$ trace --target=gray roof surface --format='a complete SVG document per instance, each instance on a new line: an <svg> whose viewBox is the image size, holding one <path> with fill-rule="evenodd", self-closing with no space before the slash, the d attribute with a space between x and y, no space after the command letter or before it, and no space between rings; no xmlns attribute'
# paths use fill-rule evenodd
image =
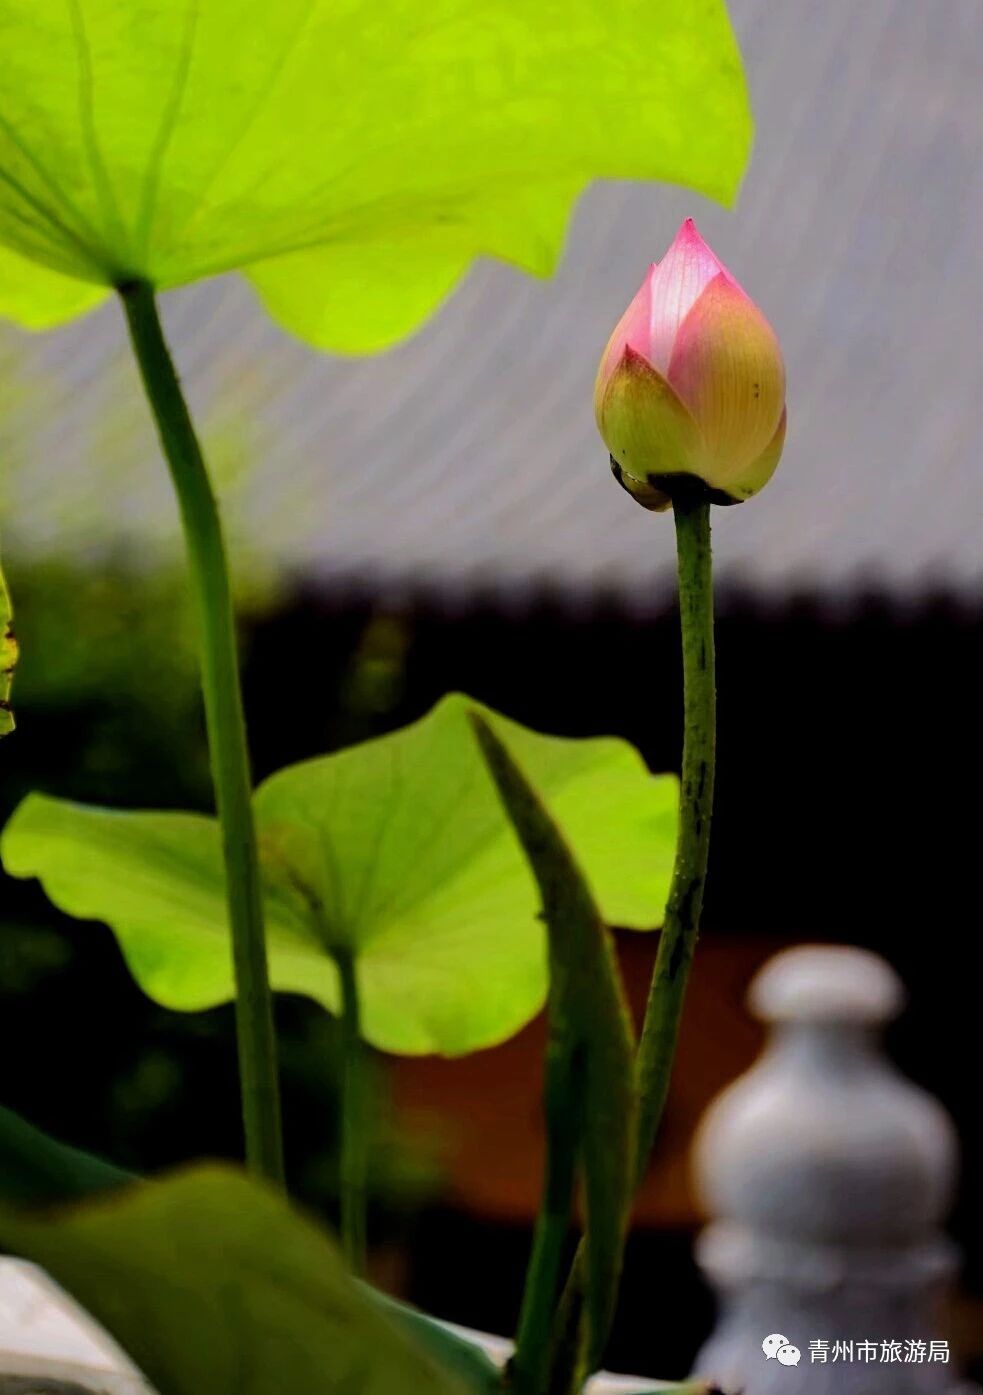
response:
<svg viewBox="0 0 983 1395"><path fill-rule="evenodd" d="M331 584L347 578L392 597L423 585L466 596L477 589L517 593L545 582L575 598L602 589L643 607L664 600L672 559L672 523L638 509L614 484L593 425L591 395L596 360L613 323L687 212L772 320L785 349L789 381L789 439L780 472L758 500L716 514L717 576L766 600L803 588L841 598L873 584L906 599L931 586L976 600L983 596L983 515L981 297L983 8L977 0L866 0L863 5L803 0L732 0L732 14L745 52L758 128L754 157L738 208L729 213L681 190L616 184L596 185L580 203L561 270L552 282L537 282L500 265L480 264L440 314L415 339L376 360L329 360L283 337L235 277L174 294L165 301L166 322L223 483L235 546L257 566L284 564ZM3 530L8 551L23 557L56 548L105 548L124 535L148 554L174 537L175 516L113 305L44 338L0 331Z"/></svg>

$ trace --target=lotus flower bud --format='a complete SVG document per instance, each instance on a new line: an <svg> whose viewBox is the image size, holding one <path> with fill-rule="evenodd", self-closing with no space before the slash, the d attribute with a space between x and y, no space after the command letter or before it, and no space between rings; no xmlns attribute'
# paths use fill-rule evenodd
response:
<svg viewBox="0 0 983 1395"><path fill-rule="evenodd" d="M662 261L651 265L644 283L614 331L602 356L595 389L597 427L609 451L614 475L642 506L663 511L682 490L721 504L739 503L760 491L778 466L785 438L785 376L778 340L764 316L703 240L691 219L686 219Z"/></svg>

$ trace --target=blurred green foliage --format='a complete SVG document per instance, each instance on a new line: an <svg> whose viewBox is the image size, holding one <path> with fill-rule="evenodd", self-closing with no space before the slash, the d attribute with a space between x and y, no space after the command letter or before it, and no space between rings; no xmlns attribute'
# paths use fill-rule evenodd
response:
<svg viewBox="0 0 983 1395"><path fill-rule="evenodd" d="M12 709L10 699L14 669L17 662L17 643L14 635L12 606L2 569L0 566L0 737L9 734L14 725Z"/></svg>
<svg viewBox="0 0 983 1395"><path fill-rule="evenodd" d="M159 800L202 805L208 798L208 771L198 699L194 631L181 576L171 571L137 573L122 561L91 568L64 560L18 570L18 619L23 657L18 676L19 696L27 721L0 790L0 799L7 810L21 791L10 779L21 770L35 788L54 780L75 798L109 786L134 793L145 780Z"/></svg>
<svg viewBox="0 0 983 1395"><path fill-rule="evenodd" d="M115 1336L155 1387L167 1395L237 1395L246 1390L281 1395L392 1395L476 1395L494 1388L495 1370L476 1353L465 1368L456 1343L451 1360L441 1359L432 1343L418 1342L388 1304L376 1303L370 1290L354 1281L331 1239L282 1197L231 1169L211 1166L184 1171L153 1184L120 1189L69 1211L41 1218L0 1211L0 1242L39 1263Z"/></svg>
<svg viewBox="0 0 983 1395"><path fill-rule="evenodd" d="M233 1019L229 1007L192 1015L167 1012L146 999L129 976L109 931L98 925L80 927L54 911L38 887L0 879L0 1052L9 1064L0 1102L65 1140L140 1173L200 1155L238 1157L241 1150ZM13 560L23 661L18 673L18 731L4 744L0 783L0 823L30 790L88 801L210 811L210 785L196 672L193 624L182 575L174 568L141 569L122 556L101 562L53 560L42 565ZM278 1002L293 1187L306 1201L332 1215L337 1184L336 1093L341 1061L334 1021L312 1004L286 997ZM421 1140L395 1139L387 1109L384 1071L373 1074L382 1114L373 1155L374 1183L383 1235L402 1226L434 1186L436 1161ZM399 692L400 646L385 645L385 683L361 675L363 660L378 669L379 652L369 627L316 699L344 739L362 735L384 716L386 683ZM269 617L269 591L242 618L246 658L255 620Z"/></svg>

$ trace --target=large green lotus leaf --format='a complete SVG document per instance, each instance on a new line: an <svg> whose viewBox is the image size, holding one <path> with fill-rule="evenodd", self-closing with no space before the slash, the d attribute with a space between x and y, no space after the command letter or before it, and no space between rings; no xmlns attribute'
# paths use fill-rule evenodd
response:
<svg viewBox="0 0 983 1395"><path fill-rule="evenodd" d="M54 271L102 286L140 275L163 289L231 269L245 269L278 319L317 345L369 349L404 332L428 313L476 255L494 255L541 274L554 265L573 198L594 177L668 179L730 202L750 148L751 126L740 56L721 0L429 0L159 0L2 0L0 26L4 71L0 132L0 244ZM67 313L64 286L43 276L21 285L18 263L0 262L0 309L34 325Z"/></svg>
<svg viewBox="0 0 983 1395"><path fill-rule="evenodd" d="M0 1211L0 1244L40 1264L108 1330L162 1395L357 1395L464 1395L482 1388L443 1364L348 1275L336 1247L319 1228L292 1209L288 1202L232 1169L214 1166L179 1172L159 1181L135 1184L110 1196L41 1218Z"/></svg>
<svg viewBox="0 0 983 1395"><path fill-rule="evenodd" d="M18 650L13 628L13 612L8 591L1 566L0 567L0 737L9 734L15 725L10 700L13 675L18 656Z"/></svg>
<svg viewBox="0 0 983 1395"><path fill-rule="evenodd" d="M534 881L504 813L467 718L476 703L452 694L412 726L330 756L301 763L276 774L257 790L255 806L266 886L266 915L272 981L277 989L307 994L336 1012L340 994L330 946L344 942L355 954L365 1037L383 1050L460 1054L508 1037L540 1009L546 993L546 947ZM39 877L53 902L73 916L109 922L136 979L150 996L171 1008L195 1010L229 999L233 990L218 830L213 820L195 815L117 812L32 795L19 807L2 836L3 865L14 876ZM615 738L567 739L540 735L483 708L538 789L574 849L608 922L644 929L661 923L674 850L679 785L672 776L652 777L634 748Z"/></svg>
<svg viewBox="0 0 983 1395"><path fill-rule="evenodd" d="M93 308L110 294L107 288L58 273L0 246L0 317L14 320L30 330L47 330Z"/></svg>

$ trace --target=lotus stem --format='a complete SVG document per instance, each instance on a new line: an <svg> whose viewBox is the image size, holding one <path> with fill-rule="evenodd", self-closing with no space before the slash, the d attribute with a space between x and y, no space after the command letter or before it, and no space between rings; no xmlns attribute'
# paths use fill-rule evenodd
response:
<svg viewBox="0 0 983 1395"><path fill-rule="evenodd" d="M645 1173L664 1110L674 1059L685 994L699 929L707 869L715 770L716 688L709 502L686 494L677 494L673 504L676 531L684 690L684 727L678 840L670 888L637 1056L637 1075L640 1107L637 1164L639 1182Z"/></svg>
<svg viewBox="0 0 983 1395"><path fill-rule="evenodd" d="M247 1164L252 1172L279 1187L283 1187L283 1155L276 1044L264 929L260 874L251 801L251 779L237 656L233 605L220 516L199 442L164 335L152 285L137 279L118 286L136 359L178 500L199 627L201 675L214 790L221 829L236 987L236 1023Z"/></svg>
<svg viewBox="0 0 983 1395"><path fill-rule="evenodd" d="M671 1077L683 1005L699 927L707 868L715 770L716 689L709 502L687 495L674 500L684 687L684 728L678 841L667 904L636 1061L636 1076L639 1099L639 1123L636 1182L643 1180L662 1118ZM584 1307L584 1244L580 1241L559 1309L549 1395L576 1395L585 1376Z"/></svg>

